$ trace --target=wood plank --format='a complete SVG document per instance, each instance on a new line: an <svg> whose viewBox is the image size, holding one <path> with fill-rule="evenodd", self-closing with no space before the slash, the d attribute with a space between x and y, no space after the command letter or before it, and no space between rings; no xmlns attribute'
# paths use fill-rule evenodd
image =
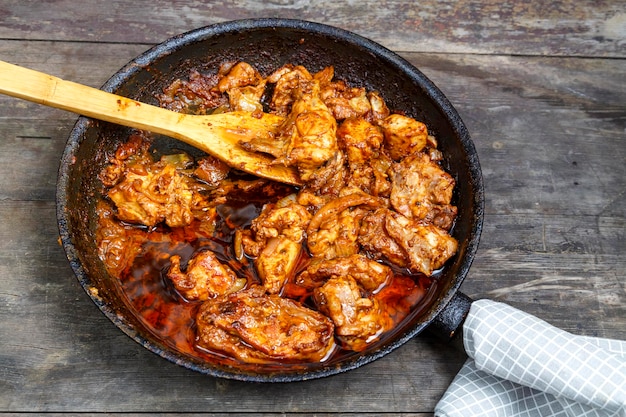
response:
<svg viewBox="0 0 626 417"><path fill-rule="evenodd" d="M326 416L341 417L353 417L356 413L276 413L255 413L246 412L242 413L228 413L228 417L248 417L252 414L256 417L266 417L279 415L286 417L322 417ZM145 416L145 413L55 413L43 413L45 417L139 417ZM358 417L384 417L388 416L399 417L424 417L433 416L433 413L407 413L382 412L378 413L359 413ZM219 417L225 415L222 413L184 413L184 417ZM179 417L182 413L150 413L150 417ZM6 416L1 413L0 416Z"/></svg>
<svg viewBox="0 0 626 417"><path fill-rule="evenodd" d="M578 56L626 57L624 45L626 18L623 7L619 2L561 0L542 2L447 0L408 1L388 0L367 0L356 2L285 0L262 1L238 0L227 2L197 2L156 0L127 2L120 0L108 1L84 0L78 8L75 2L66 0L50 2L24 2L20 0L5 0L0 8L3 23L0 27L0 38L42 40L112 42L156 44L171 36L213 23L238 19L266 17L299 18L338 26L372 39L394 50L413 52L428 52Z"/></svg>
<svg viewBox="0 0 626 417"><path fill-rule="evenodd" d="M406 57L434 81L457 107L473 136L483 168L487 196L485 225L479 253L462 290L473 297L505 301L564 329L579 334L626 339L626 298L625 157L626 101L625 60L404 53ZM54 180L65 139L75 119L73 115L0 96L0 412L140 413L157 411L166 416L178 412L249 415L251 410L268 415L384 415L428 415L466 357L454 346L447 346L422 335L384 358L354 371L322 380L280 385L251 384L210 378L182 369L146 351L115 328L97 309L77 283L58 244L54 204ZM148 46L75 42L36 42L0 40L0 55L7 60L95 86L101 85L113 72Z"/></svg>

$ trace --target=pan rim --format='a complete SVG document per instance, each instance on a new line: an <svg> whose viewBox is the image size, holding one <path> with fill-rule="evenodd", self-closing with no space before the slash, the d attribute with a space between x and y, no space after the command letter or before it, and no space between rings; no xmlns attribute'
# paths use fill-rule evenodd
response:
<svg viewBox="0 0 626 417"><path fill-rule="evenodd" d="M142 53L116 72L101 88L106 91L114 91L122 82L160 58L184 47L224 34L235 32L244 32L269 28L306 31L335 38L342 42L366 49L378 58L382 59L416 81L423 89L428 98L445 116L469 158L468 162L474 189L473 199L474 217L463 259L453 283L430 309L423 319L404 334L376 350L330 367L323 366L310 370L281 373L254 373L229 369L221 369L215 365L198 361L158 345L142 335L119 316L116 311L94 295L94 286L80 260L70 232L67 208L67 191L70 181L72 161L80 145L82 133L87 129L90 119L79 117L69 136L59 167L56 198L58 223L61 242L71 267L83 288L107 318L131 338L153 353L181 366L211 376L251 382L294 382L330 376L357 368L385 356L423 331L454 297L468 272L477 249L483 224L484 202L483 180L476 150L465 125L456 110L435 84L413 65L396 53L369 39L346 30L324 24L296 19L262 18L229 21L206 26L176 35Z"/></svg>

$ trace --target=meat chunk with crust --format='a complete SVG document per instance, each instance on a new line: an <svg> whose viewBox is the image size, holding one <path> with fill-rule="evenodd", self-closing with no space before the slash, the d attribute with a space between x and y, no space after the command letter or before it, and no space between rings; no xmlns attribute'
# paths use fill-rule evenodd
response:
<svg viewBox="0 0 626 417"><path fill-rule="evenodd" d="M273 204L266 205L259 216L253 220L250 229L240 232L243 249L248 255L255 257L254 263L265 288L270 293L276 294L280 292L286 282L294 275L297 264L302 252L302 242L304 238L305 229L309 223L311 216L305 207L295 202L291 202L278 208Z"/></svg>
<svg viewBox="0 0 626 417"><path fill-rule="evenodd" d="M359 242L366 251L374 257L382 258L398 266L409 269L415 273L420 272L429 276L436 270L442 267L448 259L454 255L458 245L457 241L445 231L433 225L426 225L410 219L396 212L385 208L381 208L367 215L363 219L359 237Z"/></svg>
<svg viewBox="0 0 626 417"><path fill-rule="evenodd" d="M401 267L408 267L409 264L407 252L390 236L385 227L385 220L389 212L387 208L380 208L366 214L362 220L359 232L358 242L367 253L372 257L376 259L382 259Z"/></svg>
<svg viewBox="0 0 626 417"><path fill-rule="evenodd" d="M117 216L120 220L132 223L136 223L151 227L163 221L170 227L176 227L188 225L193 219L193 193L188 187L185 179L172 164L166 164L152 170L129 170L121 181L108 191L107 195L114 203L117 209Z"/></svg>
<svg viewBox="0 0 626 417"><path fill-rule="evenodd" d="M306 270L299 274L296 280L297 284L306 288L313 289L323 285L326 280L334 276L343 276L350 275L367 291L371 293L375 293L387 284L391 279L393 275L391 268L376 261L372 260L361 254L355 254L350 256L322 260L318 262L313 262Z"/></svg>
<svg viewBox="0 0 626 417"><path fill-rule="evenodd" d="M319 310L329 316L336 326L336 333L344 346L355 351L361 351L392 326L392 320L382 309L377 299L363 295L361 290L356 281L351 275L330 278L322 287L315 289L313 296Z"/></svg>
<svg viewBox="0 0 626 417"><path fill-rule="evenodd" d="M391 205L400 213L407 217L426 224L432 224L445 230L449 230L457 214L457 208L451 205L452 195L455 184L454 178L443 170L436 162L431 161L428 155L420 152L409 156L393 166L392 185L390 197Z"/></svg>
<svg viewBox="0 0 626 417"><path fill-rule="evenodd" d="M232 89L256 85L263 79L256 69L246 62L238 62L232 66L229 64L221 66L219 74L220 78L216 87L221 93L227 92Z"/></svg>
<svg viewBox="0 0 626 417"><path fill-rule="evenodd" d="M297 167L303 181L309 180L314 172L334 156L338 149L336 136L337 122L327 107L319 97L319 86L314 83L311 93L305 94L293 103L292 109L284 124L280 128L278 140L286 142L286 147L275 162Z"/></svg>
<svg viewBox="0 0 626 417"><path fill-rule="evenodd" d="M349 171L349 184L357 187L366 192L376 196L387 196L391 187L387 171L390 167L392 162L386 154L380 151L384 140L381 129L362 118L351 118L346 120L338 127L337 134L340 148L347 156Z"/></svg>
<svg viewBox="0 0 626 417"><path fill-rule="evenodd" d="M421 151L426 146L428 138L427 128L425 124L412 118L398 114L391 114L379 123L383 130L385 139L385 147L392 159L398 160L413 153Z"/></svg>
<svg viewBox="0 0 626 417"><path fill-rule="evenodd" d="M270 294L279 294L287 281L289 281L295 274L296 269L303 250L302 244L283 236L270 239L260 255L255 259L254 264L265 289Z"/></svg>
<svg viewBox="0 0 626 417"><path fill-rule="evenodd" d="M274 204L268 204L264 206L259 216L252 221L250 229L245 231L243 238L244 251L249 255L254 257L259 256L267 244L268 240L274 238L281 236L288 238L294 242L298 243L302 241L305 235L305 231L312 216L305 207L295 202L290 202L284 206L278 207Z"/></svg>
<svg viewBox="0 0 626 417"><path fill-rule="evenodd" d="M357 253L359 249L357 239L360 226L360 220L364 213L358 206L373 207L381 206L382 202L378 199L362 192L354 192L330 201L319 209L313 217L307 227L307 245L312 256L329 259L339 256L347 256Z"/></svg>
<svg viewBox="0 0 626 417"><path fill-rule="evenodd" d="M192 301L198 300L203 301L217 296L231 293L240 290L246 285L246 278L238 278L234 271L229 267L221 263L211 251L205 250L197 254L189 261L185 272L181 271L181 256L175 255L170 258L171 265L167 273L168 278L172 281L177 291L186 299Z"/></svg>
<svg viewBox="0 0 626 417"><path fill-rule="evenodd" d="M385 219L385 228L389 235L407 253L410 267L413 271L422 273L429 276L436 270L442 267L449 258L453 256L457 249L458 245L457 241L443 230L433 225L423 225L411 220L404 216L394 212L390 211Z"/></svg>
<svg viewBox="0 0 626 417"><path fill-rule="evenodd" d="M198 344L205 349L226 353L246 362L290 361L307 362L317 362L326 358L334 348L334 325L325 315L303 306L297 302L274 295L267 295L261 287L252 288L205 302L201 307L197 316L198 334Z"/></svg>

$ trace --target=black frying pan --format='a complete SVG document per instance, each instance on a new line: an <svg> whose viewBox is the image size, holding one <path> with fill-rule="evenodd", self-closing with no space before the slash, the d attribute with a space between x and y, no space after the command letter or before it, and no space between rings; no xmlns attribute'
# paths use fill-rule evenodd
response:
<svg viewBox="0 0 626 417"><path fill-rule="evenodd" d="M109 319L125 333L151 351L173 362L193 370L214 376L248 381L281 382L302 380L332 375L361 366L385 355L427 329L446 337L453 336L467 314L471 300L457 290L468 272L478 246L483 216L483 184L477 154L466 128L456 111L439 89L418 70L396 54L369 40L344 30L305 21L277 19L257 19L230 22L201 28L172 38L137 57L112 77L101 89L156 105L154 96L176 79L186 77L191 68L214 73L222 62L244 60L257 68L265 75L286 63L302 64L312 72L333 64L337 77L351 84L380 92L391 109L402 110L408 115L424 122L435 136L445 157L444 166L457 182L453 203L458 206L458 216L452 234L459 242L459 251L446 265L427 297L423 306L404 320L392 337L373 345L365 351L320 364L290 365L244 365L230 366L217 362L204 361L181 353L159 340L134 313L115 278L110 276L98 256L94 240L96 220L95 205L102 189L96 175L107 162L105 155L127 138L128 128L80 117L70 135L60 166L57 193L57 213L62 242L74 272L87 293ZM179 148L179 142L159 141L161 148Z"/></svg>

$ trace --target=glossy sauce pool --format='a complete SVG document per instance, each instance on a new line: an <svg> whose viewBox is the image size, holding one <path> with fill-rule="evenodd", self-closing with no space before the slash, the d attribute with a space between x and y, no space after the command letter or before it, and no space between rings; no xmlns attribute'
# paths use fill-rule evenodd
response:
<svg viewBox="0 0 626 417"><path fill-rule="evenodd" d="M120 273L119 282L128 301L137 315L159 340L183 354L199 360L217 364L259 369L260 364L248 365L217 352L208 351L196 345L196 330L195 317L202 302L185 300L175 289L167 277L171 255L181 256L181 269L199 251L212 250L220 261L228 265L241 277L245 277L249 285L261 283L250 259L236 260L233 247L233 241L236 228L248 226L261 210L262 201L244 201L231 201L216 208L215 228L208 231L206 225L196 220L188 227L172 229L162 226L150 231L140 228L129 227L130 232L143 241L140 252L135 258L133 264ZM374 296L378 298L396 326L410 315L415 315L428 304L427 300L434 292L436 278L409 274L395 269L395 275L391 282ZM285 287L282 295L299 300L312 307L307 291L290 281ZM330 363L338 362L356 353L338 348L325 360ZM300 261L296 274L306 268L310 259L306 254ZM394 335L393 330L381 336L377 344ZM267 363L268 369L280 367L281 363ZM310 365L302 364L303 369Z"/></svg>

